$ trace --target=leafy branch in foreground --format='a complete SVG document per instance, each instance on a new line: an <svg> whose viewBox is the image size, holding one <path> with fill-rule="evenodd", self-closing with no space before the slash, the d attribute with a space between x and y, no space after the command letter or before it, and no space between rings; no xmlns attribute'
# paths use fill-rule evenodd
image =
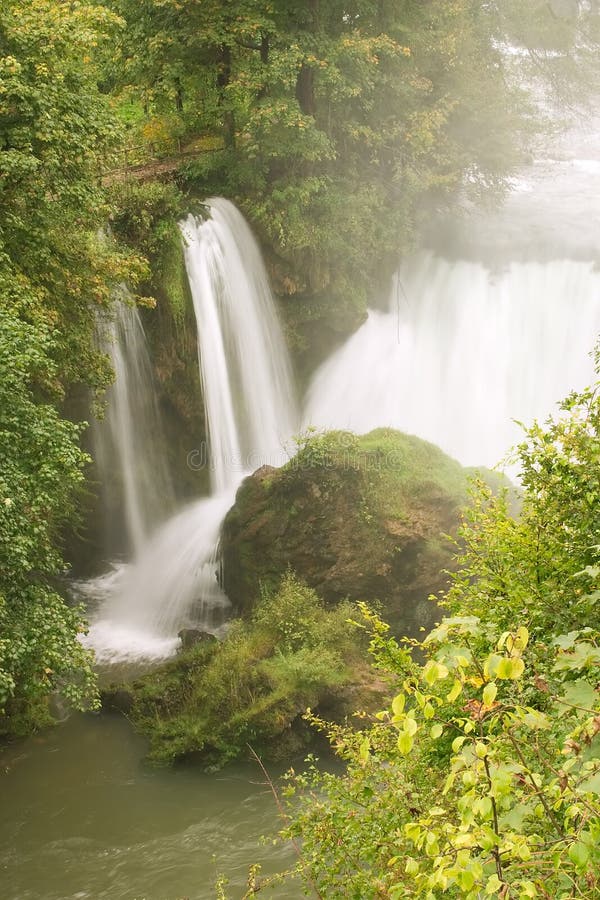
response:
<svg viewBox="0 0 600 900"><path fill-rule="evenodd" d="M283 835L302 840L303 860L299 873L307 872L327 898L367 898L438 897L562 898L598 896L600 887L600 700L596 673L600 658L598 619L598 530L600 510L600 402L596 388L567 397L556 420L530 427L517 451L522 472L523 506L518 519L510 516L506 497L493 498L483 485L477 485L459 538L459 568L444 602L450 614L423 640L398 643L379 619L363 606L363 625L370 633L373 662L395 686L393 702L360 730L329 724L308 713L308 719L325 732L347 766L344 776L321 772L314 764L305 775L290 776L288 791L292 822Z"/></svg>
<svg viewBox="0 0 600 900"><path fill-rule="evenodd" d="M402 678L400 691L372 725L358 732L309 718L327 732L337 752L349 763L344 777L320 773L317 768L292 779L288 793L291 799L301 792L300 806L285 836L303 840L303 864L327 897L436 897L442 892L475 900L480 897L551 897L592 896L599 885L600 839L600 704L594 671L600 660L597 632L587 629L554 638L550 646L530 644L530 633L524 625L502 634L473 615L447 618L417 647L426 657L420 666L409 661L393 638L382 636L381 623L367 612L376 631L372 652L384 670Z"/></svg>

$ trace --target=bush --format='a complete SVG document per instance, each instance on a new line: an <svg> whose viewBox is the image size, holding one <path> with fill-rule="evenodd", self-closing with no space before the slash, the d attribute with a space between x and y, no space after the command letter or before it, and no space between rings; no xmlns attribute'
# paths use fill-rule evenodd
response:
<svg viewBox="0 0 600 900"><path fill-rule="evenodd" d="M315 593L288 572L275 593L264 592L250 623L234 622L223 643L200 644L133 685L133 721L151 740L150 759L158 763L168 763L193 753L199 755L207 766L218 766L247 751L247 744L273 755L273 740L278 737L277 751L281 753L289 752L301 739L293 729L308 706L318 706L322 699L353 680L352 664L359 656L360 641L352 637L347 621L355 611L351 604L342 604L335 610L326 612Z"/></svg>
<svg viewBox="0 0 600 900"><path fill-rule="evenodd" d="M389 637L387 626L363 606L363 625L370 634L373 663L397 684L395 699L360 731L328 724L311 715L308 719L325 731L348 767L342 776L321 773L314 765L305 776L291 778L288 792L294 821L284 835L302 839L303 858L298 871L327 898L435 898L444 894L463 898L596 897L600 888L600 700L596 671L600 658L598 567L600 400L597 387L566 398L555 421L530 427L517 451L523 474L523 509L517 521L509 516L505 497L493 498L483 484L477 486L459 538L459 564L445 603L451 613L424 640L399 643Z"/></svg>

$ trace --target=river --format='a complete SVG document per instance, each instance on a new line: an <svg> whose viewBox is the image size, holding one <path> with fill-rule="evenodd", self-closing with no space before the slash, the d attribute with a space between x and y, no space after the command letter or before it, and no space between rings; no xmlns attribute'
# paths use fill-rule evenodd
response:
<svg viewBox="0 0 600 900"><path fill-rule="evenodd" d="M263 835L273 836L279 824L274 798L256 764L239 764L209 775L189 765L169 770L152 768L144 763L146 740L134 734L126 718L117 714L75 715L65 723L4 749L0 754L2 785L2 819L0 823L0 897L4 900L194 900L207 900L216 896L215 883L221 873L228 877L231 898L242 898L250 864L261 863L263 877L294 865L295 856L289 845L260 842ZM290 880L276 887L276 897L286 900L303 896L300 882Z"/></svg>

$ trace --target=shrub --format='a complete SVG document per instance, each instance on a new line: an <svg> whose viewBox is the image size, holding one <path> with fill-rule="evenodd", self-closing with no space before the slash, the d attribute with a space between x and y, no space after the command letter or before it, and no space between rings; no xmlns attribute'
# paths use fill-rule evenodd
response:
<svg viewBox="0 0 600 900"><path fill-rule="evenodd" d="M505 496L494 498L483 484L477 485L459 537L459 565L445 602L451 614L422 640L399 643L389 637L387 626L363 606L363 625L370 634L374 664L397 685L393 702L360 731L329 725L311 714L309 720L325 731L348 767L344 775L321 773L314 764L306 775L290 779L288 791L294 820L284 835L302 839L301 873L326 898L436 898L443 895L468 898L596 897L600 889L600 699L596 673L600 657L598 566L600 400L597 387L567 397L556 420L530 427L517 451L523 474L523 507L518 520L510 517Z"/></svg>
<svg viewBox="0 0 600 900"><path fill-rule="evenodd" d="M278 750L284 752L297 744L297 736L293 730L308 706L318 706L322 699L359 676L352 675L351 663L359 656L360 640L352 637L347 621L355 608L346 603L332 611L325 610L314 592L288 572L275 593L264 592L250 623L234 622L223 642L207 646L202 643L133 685L133 720L151 739L150 759L159 763L168 763L192 753L200 755L205 764L212 767L247 752L247 744L273 755L272 741L278 737Z"/></svg>

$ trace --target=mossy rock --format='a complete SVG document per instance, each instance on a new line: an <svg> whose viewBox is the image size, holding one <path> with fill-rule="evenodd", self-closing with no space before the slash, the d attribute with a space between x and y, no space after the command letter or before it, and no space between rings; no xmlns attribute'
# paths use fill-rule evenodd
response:
<svg viewBox="0 0 600 900"><path fill-rule="evenodd" d="M453 545L444 536L456 534L461 508L467 500L468 472L437 447L421 439L389 429L379 429L360 437L342 431L309 436L301 441L298 455L280 470L264 466L243 482L222 529L223 586L237 611L248 613L260 595L261 585L272 588L289 566L331 605L347 597L353 600L381 601L386 619L408 632L433 623L437 608L428 598L446 587L446 570L452 566Z"/></svg>

